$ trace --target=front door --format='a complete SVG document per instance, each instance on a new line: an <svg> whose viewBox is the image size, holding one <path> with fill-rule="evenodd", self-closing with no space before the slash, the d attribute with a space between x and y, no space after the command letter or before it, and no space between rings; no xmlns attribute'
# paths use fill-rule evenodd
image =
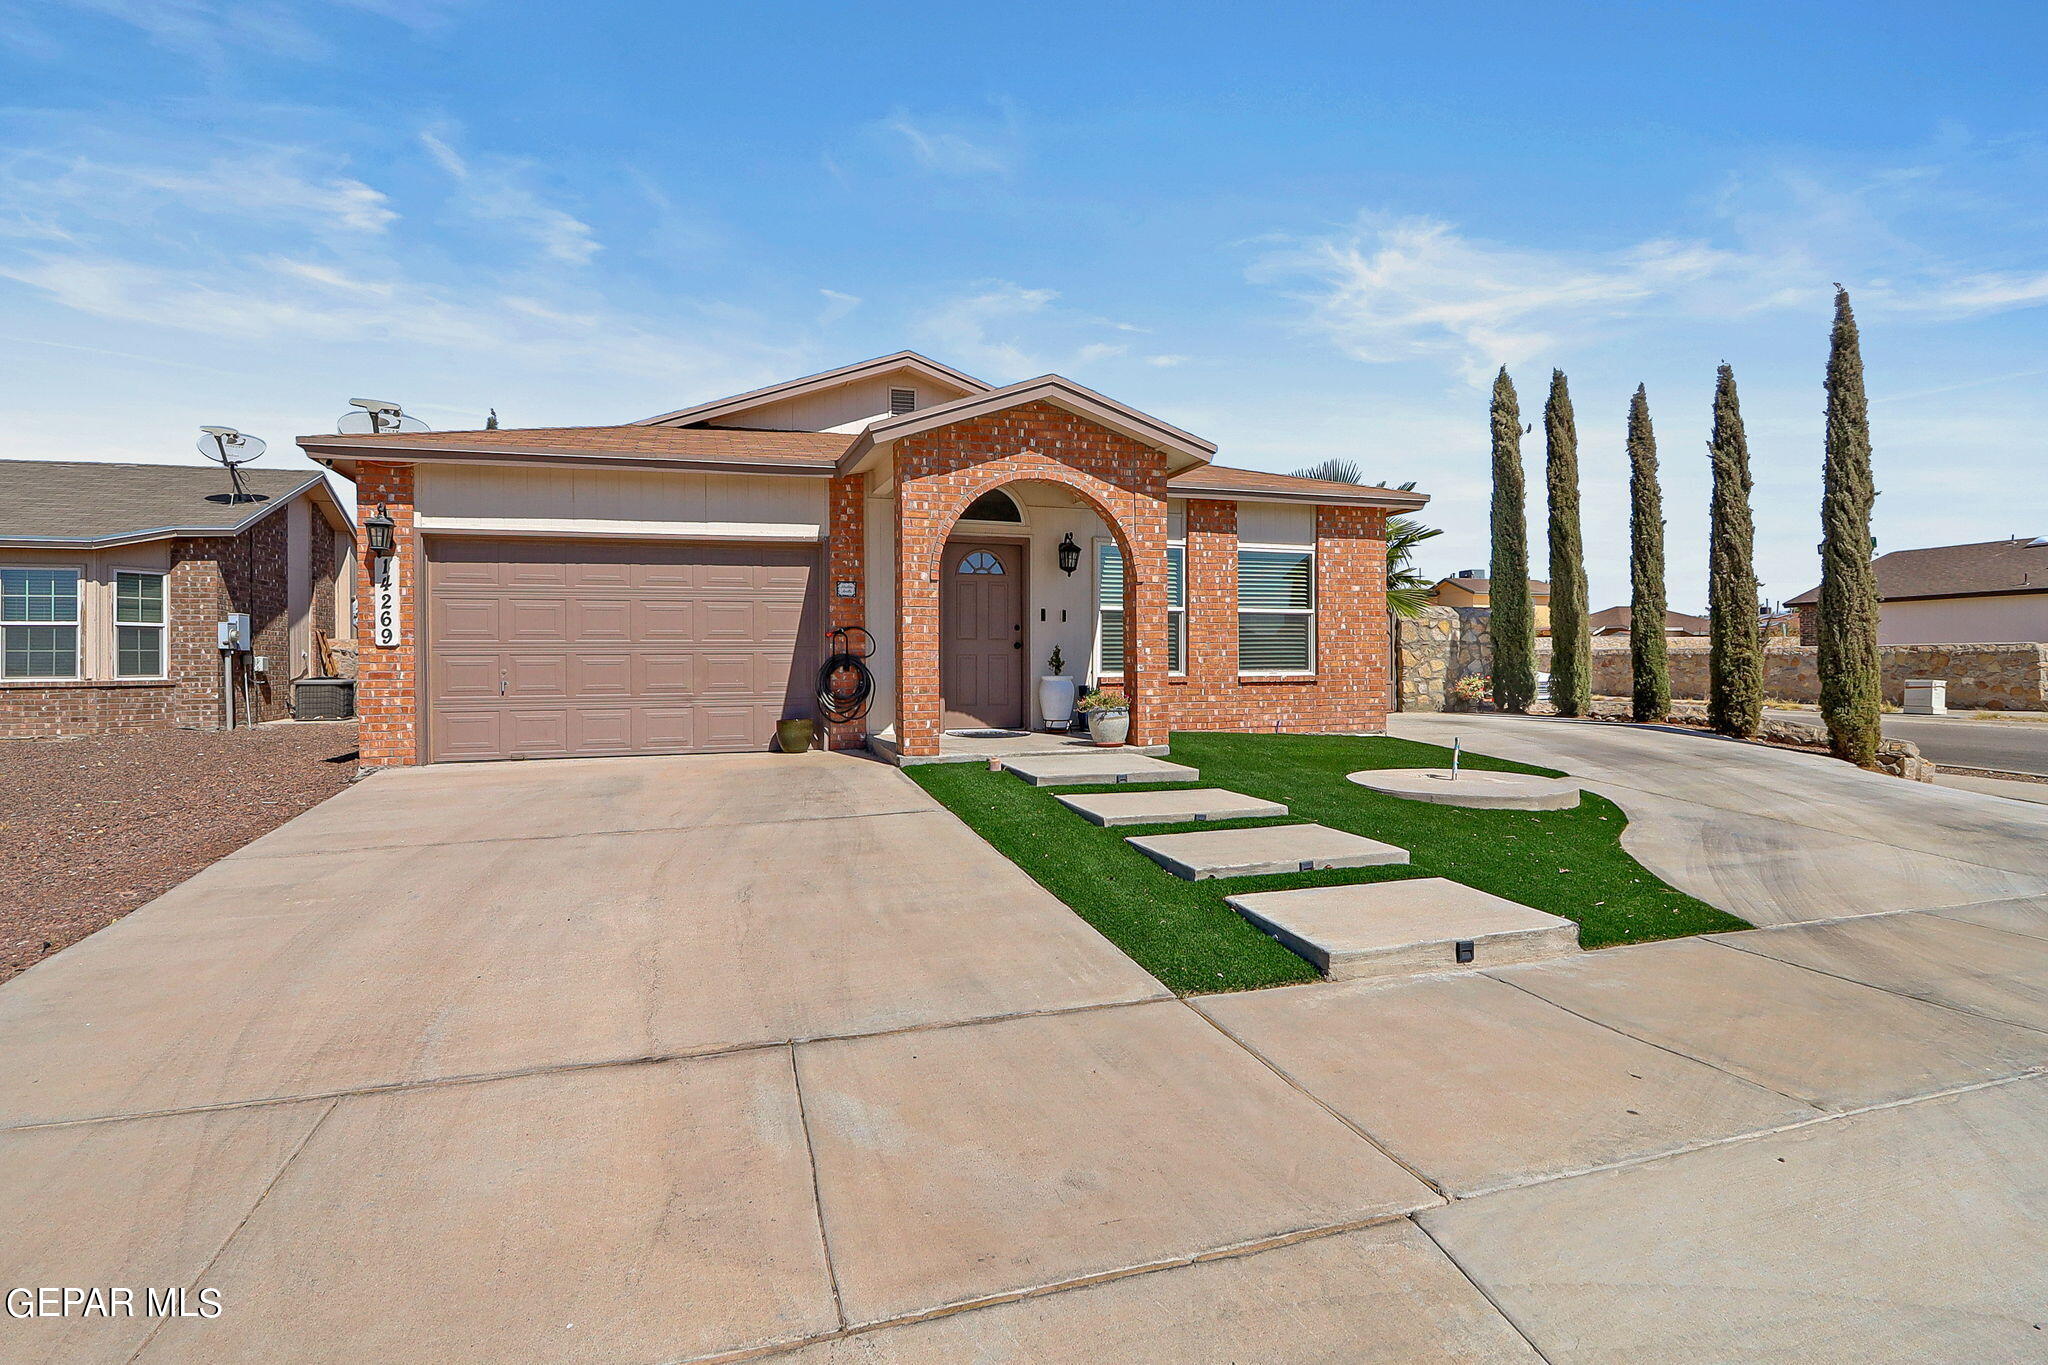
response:
<svg viewBox="0 0 2048 1365"><path fill-rule="evenodd" d="M1024 641L1023 556L1020 546L1001 542L949 541L942 561L941 608L941 690L945 729L1014 729L1023 727L1026 719L1022 653Z"/></svg>

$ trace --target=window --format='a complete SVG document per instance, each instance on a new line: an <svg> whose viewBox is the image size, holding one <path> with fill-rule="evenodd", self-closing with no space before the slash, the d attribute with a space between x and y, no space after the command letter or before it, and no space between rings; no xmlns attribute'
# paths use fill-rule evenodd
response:
<svg viewBox="0 0 2048 1365"><path fill-rule="evenodd" d="M1098 674L1121 674L1124 666L1124 579L1120 550L1114 541L1098 541L1097 587L1098 591ZM1185 626L1185 547L1170 544L1167 549L1168 573L1168 672L1182 673Z"/></svg>
<svg viewBox="0 0 2048 1365"><path fill-rule="evenodd" d="M79 574L75 569L0 568L0 677L66 679L78 677Z"/></svg>
<svg viewBox="0 0 2048 1365"><path fill-rule="evenodd" d="M1021 511L1010 496L999 490L991 490L977 497L962 513L963 520L1011 523L1022 523Z"/></svg>
<svg viewBox="0 0 2048 1365"><path fill-rule="evenodd" d="M963 557L958 566L957 573L964 575L1001 575L1006 572L1000 559L987 551L976 550Z"/></svg>
<svg viewBox="0 0 2048 1365"><path fill-rule="evenodd" d="M165 576L159 573L120 571L115 574L116 676L126 678L157 678L165 675Z"/></svg>
<svg viewBox="0 0 2048 1365"><path fill-rule="evenodd" d="M1305 673L1314 670L1314 558L1312 549L1240 549L1238 556L1239 666L1241 673Z"/></svg>

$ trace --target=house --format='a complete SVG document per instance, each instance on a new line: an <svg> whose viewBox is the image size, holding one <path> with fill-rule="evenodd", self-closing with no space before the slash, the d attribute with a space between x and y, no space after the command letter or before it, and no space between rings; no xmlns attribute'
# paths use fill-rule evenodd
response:
<svg viewBox="0 0 2048 1365"><path fill-rule="evenodd" d="M814 715L815 672L830 629L859 627L873 639L874 706L861 724L830 727L829 744L857 748L871 733L902 760L942 756L946 731L1024 729L1042 723L1034 683L1056 646L1075 674L1129 696L1133 744L1160 745L1171 728L1379 732L1389 703L1383 529L1388 513L1422 506L1419 494L1216 466L1212 443L1057 375L998 387L908 351L615 426L305 437L303 448L355 482L364 519L390 520L390 554L364 554L359 700L365 764L765 749L778 718Z"/></svg>
<svg viewBox="0 0 2048 1365"><path fill-rule="evenodd" d="M1435 604L1453 608L1490 608L1490 579L1479 569L1466 569L1439 581L1431 588L1431 599ZM1536 633L1545 636L1550 631L1549 586L1547 582L1530 579L1529 588Z"/></svg>
<svg viewBox="0 0 2048 1365"><path fill-rule="evenodd" d="M354 530L319 470L243 469L247 499L236 501L226 472L218 467L0 460L0 738L35 738L223 726L229 716L229 681L239 722L289 716L292 681L318 671L315 632L346 638L351 630ZM250 616L251 645L224 669L216 625L235 612Z"/></svg>
<svg viewBox="0 0 2048 1365"><path fill-rule="evenodd" d="M1606 609L1591 614L1588 619L1589 633L1594 636L1625 635L1632 633L1633 617L1632 608L1624 605ZM1670 636L1705 636L1709 634L1708 618L1668 610L1665 614L1665 635Z"/></svg>
<svg viewBox="0 0 2048 1365"><path fill-rule="evenodd" d="M1872 561L1880 604L1880 645L2048 642L2048 537L2014 537L2002 540L1888 552ZM1817 644L1819 587L1789 599L1787 604L1799 613L1801 643Z"/></svg>

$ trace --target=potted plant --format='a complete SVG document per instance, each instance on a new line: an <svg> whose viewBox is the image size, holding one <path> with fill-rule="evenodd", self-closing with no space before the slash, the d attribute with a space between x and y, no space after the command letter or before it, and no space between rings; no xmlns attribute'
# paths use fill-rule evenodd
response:
<svg viewBox="0 0 2048 1365"><path fill-rule="evenodd" d="M1039 679L1039 700L1042 717L1048 730L1067 730L1071 726L1076 696L1075 679L1064 676L1065 663L1061 649L1055 645L1046 664L1050 672Z"/></svg>
<svg viewBox="0 0 2048 1365"><path fill-rule="evenodd" d="M1126 742L1129 728L1129 705L1123 694L1091 688L1079 701L1078 708L1085 717L1090 738L1097 746L1108 747L1121 746Z"/></svg>
<svg viewBox="0 0 2048 1365"><path fill-rule="evenodd" d="M1490 700L1490 678L1482 675L1472 675L1459 678L1450 686L1446 710L1461 712L1476 710L1482 703Z"/></svg>

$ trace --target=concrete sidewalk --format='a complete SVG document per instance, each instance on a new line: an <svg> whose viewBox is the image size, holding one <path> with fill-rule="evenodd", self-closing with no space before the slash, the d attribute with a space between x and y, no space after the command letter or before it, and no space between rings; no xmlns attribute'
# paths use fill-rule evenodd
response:
<svg viewBox="0 0 2048 1365"><path fill-rule="evenodd" d="M482 765L382 775L350 791L0 990L0 1273L10 1285L191 1286L220 1292L217 1319L0 1319L0 1359L39 1361L683 1361L773 1354L813 1362L1264 1361L2020 1357L2041 1351L2038 1306L2047 1296L2048 900L2023 898L1606 951L1560 962L1389 983L1315 985L1179 1002L891 768L840 755ZM1881 791L1840 783L1835 807L1882 809L1895 782ZM1645 771L1687 766L1675 736L1653 738ZM1997 847L1995 824L1976 830L1976 853L2023 865L2032 854Z"/></svg>

